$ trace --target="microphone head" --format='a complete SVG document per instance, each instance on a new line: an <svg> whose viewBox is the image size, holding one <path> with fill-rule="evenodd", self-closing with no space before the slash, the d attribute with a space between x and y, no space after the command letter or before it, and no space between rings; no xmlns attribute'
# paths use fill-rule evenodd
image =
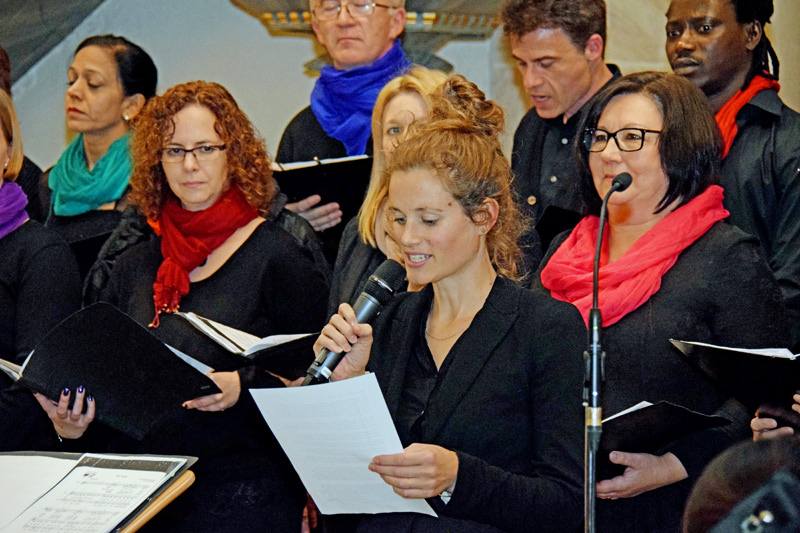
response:
<svg viewBox="0 0 800 533"><path fill-rule="evenodd" d="M632 177L629 173L625 172L617 175L612 181L612 189L618 191L623 191L627 189L632 183Z"/></svg>
<svg viewBox="0 0 800 533"><path fill-rule="evenodd" d="M373 297L383 305L388 302L403 285L406 277L406 272L404 267L396 261L391 259L386 259L376 270L370 277L365 287L364 292Z"/></svg>

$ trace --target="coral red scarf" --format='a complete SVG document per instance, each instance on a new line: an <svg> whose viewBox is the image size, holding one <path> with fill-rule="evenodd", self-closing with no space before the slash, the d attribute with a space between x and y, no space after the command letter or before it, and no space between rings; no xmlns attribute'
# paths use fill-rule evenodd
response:
<svg viewBox="0 0 800 533"><path fill-rule="evenodd" d="M605 232L599 272L599 291L598 298L604 326L610 326L639 307L660 289L662 277L675 263L681 252L709 230L713 224L729 215L722 205L723 191L720 186L712 185L704 192L666 216L644 235L618 260L608 264L608 231ZM581 220L565 241L555 252L541 273L542 284L549 289L554 298L571 303L577 307L588 326L588 314L592 304L592 288L593 264L599 221L597 216L588 216Z"/></svg>
<svg viewBox="0 0 800 533"><path fill-rule="evenodd" d="M178 310L181 297L188 294L190 282L189 273L203 263L211 252L220 246L239 228L244 226L258 216L258 210L247 202L238 187L231 187L220 196L215 204L204 210L195 212L184 210L173 196L168 199L159 220L155 221L148 221L158 235L162 235L161 250L164 259L158 270L156 280L153 286L156 315L150 327L158 327L160 312L172 313Z"/></svg>
<svg viewBox="0 0 800 533"><path fill-rule="evenodd" d="M740 90L716 112L715 118L722 133L724 144L722 158L724 159L728 154L738 132L738 127L736 123L736 117L740 110L752 99L754 95L763 90L770 90L779 91L780 85L776 80L757 75L751 81L747 88Z"/></svg>

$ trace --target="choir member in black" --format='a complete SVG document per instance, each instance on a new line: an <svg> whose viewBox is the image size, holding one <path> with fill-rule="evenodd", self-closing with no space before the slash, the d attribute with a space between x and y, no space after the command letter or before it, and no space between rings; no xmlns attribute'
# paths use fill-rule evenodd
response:
<svg viewBox="0 0 800 533"><path fill-rule="evenodd" d="M122 37L107 34L88 38L79 44L67 73L68 86L65 95L66 126L69 130L78 134L51 169L43 174L40 191L40 199L47 214L46 225L56 230L70 243L78 260L81 276L85 276L97 257L104 242L120 221L122 213L128 205L127 196L132 163L129 151L130 124L142 109L147 99L155 95L158 73L150 56L138 46Z"/></svg>
<svg viewBox="0 0 800 533"><path fill-rule="evenodd" d="M387 233L384 222L385 218L383 210L387 194L386 166L395 148L407 135L411 126L418 125L426 119L428 114L428 94L444 82L447 78L442 72L415 66L407 73L392 79L378 94L372 116L373 161L369 186L358 216L346 224L340 244L334 271L329 302L329 314L335 313L340 302L352 302L362 291L368 278L387 257L403 262L397 251L396 245Z"/></svg>
<svg viewBox="0 0 800 533"><path fill-rule="evenodd" d="M582 142L574 145L582 170L581 190L589 213L571 233L558 236L543 262L538 289L549 292L554 298L575 304L586 321L592 298L592 270L601 202L616 175L627 171L634 179L628 189L611 195L600 263L599 300L603 321L603 348L606 352L604 415L611 415L642 401L669 401L706 414L718 413L735 421L724 429L695 433L654 454L612 451L610 461L626 468L623 475L598 482L597 526L599 531L679 531L682 510L692 482L712 458L737 439L746 438L748 414L713 385L671 346L669 338L741 347L784 345L787 325L779 288L754 238L721 221L729 215L722 205L723 189L718 186L721 138L701 92L684 78L662 73L637 73L613 82L591 101L581 124Z"/></svg>
<svg viewBox="0 0 800 533"><path fill-rule="evenodd" d="M405 498L427 498L440 517L398 513L363 516L358 531L529 531L533 520L541 530L573 531L580 522L582 470L582 409L580 402L585 331L576 309L517 286L519 251L516 241L524 229L510 191L510 167L501 153L497 136L503 127L503 111L461 76L455 76L433 95L430 121L397 147L388 166L387 228L398 244L408 272L409 283L426 286L421 292L400 293L371 325L356 323L352 307L343 303L324 329L315 347L348 352L333 374L334 380L358 376L368 369L376 374L405 448L404 453L374 457L369 467Z"/></svg>
<svg viewBox="0 0 800 533"><path fill-rule="evenodd" d="M16 116L10 96L4 90L0 93L0 358L20 364L34 348L37 341L63 319L80 307L80 282L76 262L68 245L54 232L31 220L26 210L29 201L22 189L15 181L23 165L22 141ZM0 374L0 388L8 385L5 374Z"/></svg>
<svg viewBox="0 0 800 533"><path fill-rule="evenodd" d="M175 86L150 102L140 115L132 144L135 165L131 180L133 201L146 216L158 235L129 249L117 261L110 282L110 302L143 324L152 324L159 339L215 368L210 377L223 392L185 402L184 409L172 413L139 444L117 436L103 441L104 449L111 451L193 455L201 458L194 468L197 478L196 484L158 516L155 527L171 531L298 531L305 499L304 490L254 404L247 388L284 386L280 379L254 366L242 366L173 312L179 308L259 336L314 331L322 325L328 290L326 274L314 263L313 254L284 228L263 218L258 208L269 204L276 191L264 143L228 91L218 84L198 81ZM80 437L93 418L95 401L89 398L87 413L78 412L88 391L77 389L76 409L67 410L68 393L56 403L37 396L62 438Z"/></svg>

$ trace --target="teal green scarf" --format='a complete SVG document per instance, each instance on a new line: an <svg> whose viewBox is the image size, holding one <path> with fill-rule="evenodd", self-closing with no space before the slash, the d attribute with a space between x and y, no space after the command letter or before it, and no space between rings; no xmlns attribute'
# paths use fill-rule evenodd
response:
<svg viewBox="0 0 800 533"><path fill-rule="evenodd" d="M69 145L49 174L49 186L52 192L54 214L61 216L75 216L97 209L104 204L118 200L127 188L132 168L129 146L131 133L129 132L111 144L107 151L96 163L91 173L88 169L84 149L82 133Z"/></svg>

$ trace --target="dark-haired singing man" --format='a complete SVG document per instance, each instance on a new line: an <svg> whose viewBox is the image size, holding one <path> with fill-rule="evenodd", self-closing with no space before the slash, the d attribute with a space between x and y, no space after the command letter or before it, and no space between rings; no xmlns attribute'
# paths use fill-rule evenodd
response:
<svg viewBox="0 0 800 533"><path fill-rule="evenodd" d="M604 0L509 0L503 8L502 17L504 32L510 43L512 54L517 60L524 87L534 106L522 119L515 133L512 156L515 192L523 210L531 217L541 238L544 252L555 235L574 226L581 218L582 203L571 148L581 109L606 83L619 74L619 68L604 63L606 36L606 8Z"/></svg>

